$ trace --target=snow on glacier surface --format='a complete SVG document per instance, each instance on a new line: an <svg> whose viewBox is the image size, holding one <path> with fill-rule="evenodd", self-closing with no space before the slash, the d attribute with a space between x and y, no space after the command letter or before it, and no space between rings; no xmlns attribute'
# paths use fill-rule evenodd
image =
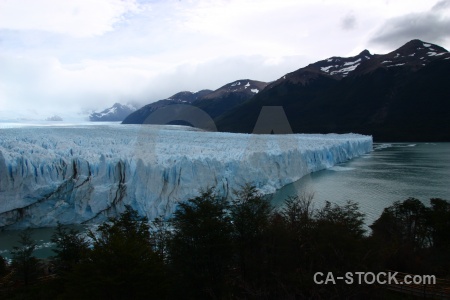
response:
<svg viewBox="0 0 450 300"><path fill-rule="evenodd" d="M54 226L57 221L67 224L99 222L122 211L126 204L151 218L161 215L169 216L175 210L177 202L186 200L197 195L201 188L213 187L225 197L245 183L256 185L262 193L271 193L311 172L330 167L372 150L372 137L354 134L326 134L260 135L208 132L181 126L109 125L37 126L17 128L0 128L0 227L7 226L11 228Z"/></svg>

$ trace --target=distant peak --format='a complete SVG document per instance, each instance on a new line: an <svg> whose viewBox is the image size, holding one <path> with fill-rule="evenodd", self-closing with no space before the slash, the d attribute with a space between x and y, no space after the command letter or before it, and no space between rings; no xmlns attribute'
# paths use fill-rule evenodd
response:
<svg viewBox="0 0 450 300"><path fill-rule="evenodd" d="M417 39L413 39L402 46L393 52L397 52L405 54L410 53L415 53L417 50L428 51L428 49L433 49L430 51L444 52L448 52L446 49L439 46L435 44L427 42Z"/></svg>
<svg viewBox="0 0 450 300"><path fill-rule="evenodd" d="M363 56L367 56L365 55L370 56L371 56L371 52L370 54L369 50L366 49L364 50L358 55Z"/></svg>
<svg viewBox="0 0 450 300"><path fill-rule="evenodd" d="M424 47L424 45L428 45L437 46L431 43L425 42L421 40L417 39L413 39L402 46L398 49L415 48Z"/></svg>
<svg viewBox="0 0 450 300"><path fill-rule="evenodd" d="M186 96L192 95L193 93L189 91L182 91L180 92L179 92L171 96L170 98L174 98Z"/></svg>
<svg viewBox="0 0 450 300"><path fill-rule="evenodd" d="M425 42L419 39L413 39L409 42L413 42L416 43L417 42L421 43Z"/></svg>

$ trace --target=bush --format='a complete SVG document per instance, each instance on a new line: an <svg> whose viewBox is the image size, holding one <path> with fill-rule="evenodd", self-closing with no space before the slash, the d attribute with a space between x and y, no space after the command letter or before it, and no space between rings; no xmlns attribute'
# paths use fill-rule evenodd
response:
<svg viewBox="0 0 450 300"><path fill-rule="evenodd" d="M14 246L11 252L12 256L12 262L11 266L14 271L14 277L18 280L22 282L27 285L36 279L38 275L38 265L39 261L33 255L36 245L35 241L31 239L31 230L24 230L19 236L19 242L21 246Z"/></svg>
<svg viewBox="0 0 450 300"><path fill-rule="evenodd" d="M228 279L232 255L231 235L232 231L231 221L228 212L228 203L220 197L211 189L207 189L199 196L182 203L180 203L171 221L173 229L173 235L169 245L170 266L173 272L176 286L177 297L197 299L202 298L223 298L228 293L226 283Z"/></svg>
<svg viewBox="0 0 450 300"><path fill-rule="evenodd" d="M90 231L89 235L93 242L92 248L82 260L75 266L74 271L68 276L68 290L64 297L70 299L160 299L164 297L166 292L166 276L163 262L153 250L149 235L149 226L147 218L139 216L136 211L127 206L125 212L118 217L102 224L95 233Z"/></svg>

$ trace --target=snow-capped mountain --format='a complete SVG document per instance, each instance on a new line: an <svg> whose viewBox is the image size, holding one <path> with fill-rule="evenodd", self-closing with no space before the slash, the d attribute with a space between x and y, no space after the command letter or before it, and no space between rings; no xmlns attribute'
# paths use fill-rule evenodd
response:
<svg viewBox="0 0 450 300"><path fill-rule="evenodd" d="M199 98L212 92L211 90L200 90L202 91L195 92L183 91L176 94L168 98L157 101L144 106L132 113L123 120L123 124L143 124L150 114L156 110L169 105L180 104L191 104Z"/></svg>
<svg viewBox="0 0 450 300"><path fill-rule="evenodd" d="M125 124L143 124L148 117L156 110L169 105L178 104L190 104L200 108L206 112L212 118L219 116L228 111L252 97L267 86L267 83L248 79L242 79L227 84L214 91L208 90L203 90L195 93L183 91L168 98L146 105L128 116L123 122Z"/></svg>
<svg viewBox="0 0 450 300"><path fill-rule="evenodd" d="M381 141L450 141L450 102L450 91L447 87L450 80L450 54L446 49L434 44L417 40L412 40L399 48L386 54L373 54L367 49L352 57L342 57L334 56L308 65L285 75L269 84L246 79L233 81L216 90L194 95L188 92L189 100L182 100L175 96L147 105L129 116L123 123L142 124L155 110L168 105L180 103L187 103L201 109L212 117L219 131L242 132L252 132L262 106L283 106L293 131L298 133L357 132L374 135L375 139Z"/></svg>
<svg viewBox="0 0 450 300"><path fill-rule="evenodd" d="M409 42L396 50L386 54L382 55L375 54L371 56L371 61L362 63L355 71L355 75L367 74L379 68L389 69L401 67L410 71L417 71L426 66L436 61L445 60L450 60L450 53L445 49L437 45L420 41L416 39Z"/></svg>
<svg viewBox="0 0 450 300"><path fill-rule="evenodd" d="M450 54L446 49L430 43L426 43L419 40L412 40L398 49L386 54L371 54L367 49L355 56L351 57L332 57L316 62L285 75L271 84L270 87L274 86L286 80L295 84L299 83L304 84L310 80L314 80L320 75L326 75L338 80L351 75L360 75L368 73L380 68L388 68L404 66L408 67L412 70L417 70L437 59L450 59Z"/></svg>
<svg viewBox="0 0 450 300"><path fill-rule="evenodd" d="M225 97L231 94L235 94L240 93L250 97L256 94L267 86L266 82L257 81L248 79L241 79L243 80L238 80L227 84L212 92L198 99L201 100L212 99L216 99L221 97Z"/></svg>
<svg viewBox="0 0 450 300"><path fill-rule="evenodd" d="M203 110L212 118L216 118L236 107L248 100L265 88L268 83L264 82L247 79L242 79L227 84L193 102L193 105Z"/></svg>
<svg viewBox="0 0 450 300"><path fill-rule="evenodd" d="M296 84L307 84L310 80L314 80L320 75L326 75L336 79L341 79L347 76L359 66L363 62L371 59L373 55L368 50L364 50L358 55L351 57L331 57L327 59L319 61L285 75L272 83L269 87L275 86L281 82L290 82Z"/></svg>
<svg viewBox="0 0 450 300"><path fill-rule="evenodd" d="M263 105L283 106L293 131L302 133L355 132L373 135L376 141L450 141L450 90L448 86L450 79L450 54L446 49L434 44L417 40L412 40L401 47L387 54L371 54L367 49L352 57L331 57L314 63L287 74L270 84L266 88L244 103L215 119L219 131L244 132L252 131Z"/></svg>
<svg viewBox="0 0 450 300"><path fill-rule="evenodd" d="M123 105L119 103L115 103L112 107L106 109L100 112L95 112L91 114L90 113L89 120L92 121L123 121L126 117L137 109L136 107L130 104L124 105Z"/></svg>

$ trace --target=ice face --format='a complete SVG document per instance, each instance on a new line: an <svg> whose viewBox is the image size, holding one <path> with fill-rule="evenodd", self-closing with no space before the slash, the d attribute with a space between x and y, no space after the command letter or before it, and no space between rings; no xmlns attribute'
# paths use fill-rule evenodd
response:
<svg viewBox="0 0 450 300"><path fill-rule="evenodd" d="M353 134L339 135L335 134L321 135L298 134L286 135L259 135L205 132L182 126L108 125L90 125L90 126L11 128L0 129L0 226L12 228L55 226L57 221L64 224L93 223L100 222L123 211L124 205L130 205L140 213L151 218L162 215L167 216L174 212L177 203L198 195L199 190L208 187L215 187L218 192L225 196L246 183L254 184L262 193L270 193L283 186L299 179L308 173L331 167L372 150L372 137Z"/></svg>

